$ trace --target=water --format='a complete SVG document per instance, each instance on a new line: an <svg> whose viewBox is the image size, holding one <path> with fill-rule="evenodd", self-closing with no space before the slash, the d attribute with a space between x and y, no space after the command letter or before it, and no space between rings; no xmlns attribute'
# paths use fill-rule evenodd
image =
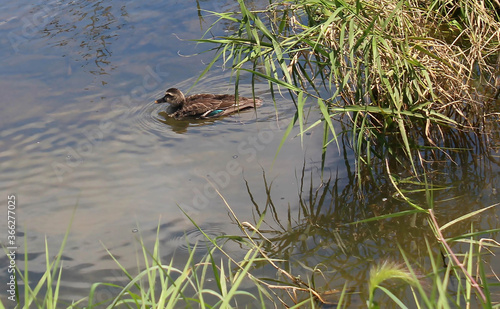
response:
<svg viewBox="0 0 500 309"><path fill-rule="evenodd" d="M16 216L18 261L22 261L27 250L32 280L37 280L45 269L45 238L51 255L55 255L70 223L71 231L64 253L62 298L68 300L86 297L91 283L99 281L126 284L126 279L104 248L108 248L125 268L136 268L137 237L141 236L147 244L152 244L160 224L160 241L164 257L187 254L186 235L190 243L205 241L179 209L179 205L211 236L240 233L231 221L226 207L213 188L217 188L241 219L251 221L253 207L244 180L249 183L256 201L263 206L267 198L262 178L263 170L269 182L273 180L272 191L278 217L286 218L289 205L294 216L299 216L300 205L297 201L302 167L307 171L304 186L308 187L310 171L318 179L321 156L322 129L313 130L305 137L303 147L299 137L289 139L274 162L278 145L295 110L288 97L277 96L276 110L265 82L257 81L255 94L265 101L260 109L221 119L206 121L175 121L164 117L163 106L152 103L170 86L187 91L211 59L212 53L198 54L208 48L188 40L200 38L214 19L207 12L196 10L229 11L237 10L237 3L228 0L191 2L171 1L58 1L31 3L24 1L0 4L0 55L2 59L0 90L0 186L5 206L10 193L17 197ZM333 224L329 233L320 236L303 231L302 244L319 248L320 255L300 254L301 258L310 262L323 260L320 256L350 256L353 274L367 267L352 263L353 257L370 261L383 256L386 242L395 237L398 229L380 230L371 238L353 237L372 230L340 231L349 251L343 251L331 240ZM463 180L477 189L460 195L461 201L477 201L476 194L481 194L482 200L470 207L475 209L498 201L498 195L492 193L500 186L498 164L487 168L477 167L484 176L474 181L471 170ZM338 188L348 193L339 200L353 203L351 180L353 170L346 167L343 155L333 149L326 160L327 174L339 177ZM229 72L218 65L191 92L232 93L233 87ZM336 215L324 209L326 218L348 222L364 218L359 211L350 212L338 204ZM388 188L367 199L367 206L376 212L377 207L390 208L384 201L394 193ZM239 94L251 97L250 76L242 75ZM487 228L499 228L494 214L484 220L490 222ZM112 290L103 290L96 298L100 300L113 296ZM221 25L212 30L213 34L222 33L232 25ZM451 198L458 195L460 185L455 188L446 192ZM8 260L1 257L0 266L5 270ZM351 252L355 246L367 246L362 251ZM267 1L256 1L255 7L262 7ZM2 236L7 227L1 222ZM320 113L313 109L311 119ZM27 248L22 244L24 236L27 240ZM401 221L400 229L409 228ZM405 204L392 202L397 208Z"/></svg>
<svg viewBox="0 0 500 309"><path fill-rule="evenodd" d="M165 255L171 255L177 250L185 250L184 233L194 244L201 236L178 208L180 204L211 236L237 233L227 216L227 209L207 181L213 182L237 212L247 213L250 206L242 172L250 183L260 183L263 169L270 169L283 129L293 112L292 106L275 109L264 84L257 84L257 95L268 102L256 113L252 111L218 120L206 121L174 121L165 118L162 112L166 106L152 104L170 86L187 91L210 59L211 54L195 55L207 48L185 40L199 38L214 19L196 9L196 4L179 1L121 2L116 0L2 4L0 21L2 36L1 104L0 181L5 204L9 193L17 196L17 225L20 262L23 254L22 236L26 234L33 280L44 268L44 238L48 240L50 253L55 255L74 214L67 246L64 255L64 300L86 296L91 283L102 279L122 283L125 278L103 248L109 248L126 268L136 266L135 240L139 233L148 243L155 239L158 223L163 226L161 238ZM293 142L284 146L273 172L282 195L296 195L295 166L301 166L304 158L300 143ZM194 92L232 93L230 73L218 67L196 86ZM235 8L235 2L200 2L201 7L208 10ZM316 158L321 138L319 133L316 138L310 138L305 148L310 149L306 158ZM249 77L242 76L240 95L251 96ZM283 118L276 123L276 115Z"/></svg>

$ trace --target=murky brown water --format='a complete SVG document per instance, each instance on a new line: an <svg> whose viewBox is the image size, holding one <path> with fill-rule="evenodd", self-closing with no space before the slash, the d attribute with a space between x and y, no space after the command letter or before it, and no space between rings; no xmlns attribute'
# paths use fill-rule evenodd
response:
<svg viewBox="0 0 500 309"><path fill-rule="evenodd" d="M296 228L301 236L287 235L290 247L283 246L304 263L324 263L336 271L329 283L338 288L344 281L361 282L372 262L389 257L396 247L386 245L397 239L410 244L400 237L410 230L418 241L428 229L411 227L406 219L339 230L339 225L375 215L380 211L404 208L404 203L391 200L391 188L379 188L365 193L366 205L356 205L356 191L353 187L353 166L346 166L345 158L353 158L348 149L347 155L332 148L327 159L327 176L338 177L337 187L330 183L327 201L318 212L321 216L321 230L302 229L304 212L298 201L301 171L305 165L306 174L304 186L309 186L311 171L314 185L319 187L322 129L313 130L305 137L303 147L299 137L288 139L273 166L274 157L285 128L293 116L294 106L287 97L277 96L277 110L265 83L257 82L255 91L264 101L264 107L226 118L209 121L173 121L164 117L161 106L152 104L169 86L187 90L210 59L211 54L195 55L207 48L186 40L200 38L213 19L204 12L197 11L197 2L171 1L128 2L103 0L41 3L11 2L0 5L0 54L2 61L0 72L0 186L5 206L9 193L17 196L16 218L18 254L20 262L26 249L29 254L31 277L35 281L45 269L44 241L47 237L51 255L55 254L75 212L70 235L64 255L62 299L70 300L87 296L90 285L96 281L126 283L126 278L104 250L105 245L125 267L132 269L136 266L136 238L140 232L146 243L152 243L156 236L156 227L161 224L160 240L165 261L175 253L181 256L187 252L184 234L193 243L203 238L178 209L179 204L209 235L240 234L229 218L227 209L210 184L215 185L242 220L252 220L254 208L244 184L247 180L257 203L264 205L266 200L262 174L273 181L272 192L278 218L285 221L289 205L297 221ZM481 158L484 163L472 166L462 161L464 170L444 181L450 186L445 192L436 194L441 199L454 198L457 202L445 202L440 214L450 220L462 214L460 207L468 202L467 211L490 205L499 201L496 189L500 187L500 168L497 162ZM229 93L233 91L230 73L217 66L196 86L193 92ZM222 1L199 1L200 7L207 10L237 10L236 2ZM498 209L481 220L482 228L499 228ZM244 76L240 82L240 95L251 96L250 76ZM98 299L112 296L110 291L102 291ZM9 261L0 257L0 264L4 269ZM319 113L313 109L310 117L315 120ZM7 229L2 220L0 235ZM22 244L23 236L27 239L28 249ZM279 223L269 223L279 230ZM212 31L225 31L223 26Z"/></svg>

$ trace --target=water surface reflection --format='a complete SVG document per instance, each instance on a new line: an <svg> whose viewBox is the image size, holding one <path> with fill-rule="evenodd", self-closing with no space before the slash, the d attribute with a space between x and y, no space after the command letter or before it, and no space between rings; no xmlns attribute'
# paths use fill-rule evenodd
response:
<svg viewBox="0 0 500 309"><path fill-rule="evenodd" d="M204 49L185 39L198 39L213 20L204 10L237 10L235 1L158 1L138 2L82 1L56 1L45 3L7 2L0 5L0 55L4 60L0 73L1 110L0 115L0 186L4 196L14 192L19 198L18 237L25 230L28 246L19 248L19 261L27 251L32 280L40 278L45 267L44 240L47 236L51 255L56 253L75 210L71 232L64 255L62 298L69 300L87 296L90 285L97 281L125 284L127 280L103 247L107 247L124 267L136 270L136 237L142 237L146 244L152 244L160 227L160 241L165 259L177 254L180 262L186 253L185 234L190 243L203 241L199 233L177 207L182 206L198 224L213 236L239 234L239 230L232 222L225 206L213 188L217 188L242 220L251 221L257 205L265 205L268 197L262 178L263 170L272 182L275 218L287 218L288 211L297 216L304 211L302 203L296 201L302 182L300 174L305 164L306 179L320 179L322 129L309 131L303 147L295 129L275 160L275 154L287 125L293 117L294 107L286 96L276 96L278 101L275 107L265 82L257 80L255 94L265 100L260 109L220 119L177 121L165 117L162 107L153 103L168 87L188 90L210 59L210 54L195 55ZM341 274L331 280L341 281L358 274L355 269L368 260L382 257L387 253L376 251L402 236L398 231L408 225L405 221L374 224L364 229L337 230L338 225L403 206L393 201L381 202L392 193L388 187L374 187L363 192L355 190L355 168L349 165L353 153L346 142L340 152L331 151L326 160L327 171L338 178L335 185L324 185L332 196L327 207L317 211L316 229L302 230L310 222L297 219L298 233L275 240L284 252L298 253L298 259L319 261L330 255L330 266ZM482 204L494 202L499 197L485 194L483 185L499 188L499 170L497 165L487 169L475 168L463 173L463 187L458 172L451 183L465 192L460 204L473 202L476 194L482 194ZM229 72L217 68L198 83L193 92L233 93ZM242 75L240 79L240 95L251 96L251 77ZM356 206L358 195L366 195L366 208ZM113 296L114 290L102 290L98 300ZM222 25L211 30L216 34L232 27ZM324 233L339 236L343 243L324 237ZM249 198L245 180L250 185L255 204ZM279 230L281 222L268 222L273 229ZM352 266L352 273L345 273L347 262L353 261ZM311 109L311 121L320 114L315 109ZM0 266L4 267L9 260L0 257ZM268 1L255 1L256 8ZM448 197L456 196L458 191L450 191ZM473 178L475 171L485 177ZM310 198L302 194L298 200Z"/></svg>

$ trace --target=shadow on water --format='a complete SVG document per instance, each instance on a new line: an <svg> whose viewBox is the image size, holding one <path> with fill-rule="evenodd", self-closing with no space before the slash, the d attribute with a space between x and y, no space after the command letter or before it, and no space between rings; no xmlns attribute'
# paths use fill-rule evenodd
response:
<svg viewBox="0 0 500 309"><path fill-rule="evenodd" d="M215 119L186 119L178 120L168 116L168 112L159 112L158 115L160 118L156 119L160 122L170 127L172 131L179 134L186 133L189 126L200 126L212 124L217 120Z"/></svg>
<svg viewBox="0 0 500 309"><path fill-rule="evenodd" d="M429 217L426 213L410 206L409 201L425 209L433 209L441 226L462 216L498 203L497 189L500 185L500 166L494 149L486 147L482 151L472 147L477 141L474 137L449 135L454 147L462 149L449 154L431 149L422 152L424 156L432 156L427 175L414 176L403 169L395 169L406 164L398 157L379 161L358 171L351 169L346 148L347 182L337 176L317 183L320 178L311 170L307 171L305 165L297 176L298 198L288 203L288 214L282 215L281 202L276 203L272 193L272 183L263 175L264 192L267 197L264 205L258 202L255 187L247 182L247 189L253 205L253 225L258 227L267 257L278 260L279 267L315 286L329 302L336 303L341 290L346 286L348 293L346 304L355 307L364 307L368 298L368 284L371 267L386 261L404 265L402 250L422 275L432 272L427 245L430 244L434 257L444 272L449 261L445 259L443 250L428 222ZM453 250L460 255L470 250L466 235L474 234L481 239L498 239L500 230L497 209L493 208L479 215L456 223L444 230L444 236L452 242ZM401 299L406 299L405 304L411 304L413 296L407 286L390 283L391 291ZM485 254L481 259L492 268L487 271L490 277L500 271L500 264L493 256L499 252L497 247L491 254ZM255 267L270 270L269 264L265 262ZM388 299L385 308L398 307ZM399 190L395 188L389 177L393 178ZM286 277L278 276L277 280L287 281ZM456 291L452 289L449 294L457 296ZM396 159L399 164L388 163Z"/></svg>
<svg viewBox="0 0 500 309"><path fill-rule="evenodd" d="M180 119L180 120L170 117L167 112L162 111L158 113L158 118L156 120L166 125L174 132L179 134L186 133L189 127L196 127L213 124L217 121L219 121L230 116L223 117L219 117L207 119L200 119L192 118ZM244 111L240 113L249 113L253 111Z"/></svg>

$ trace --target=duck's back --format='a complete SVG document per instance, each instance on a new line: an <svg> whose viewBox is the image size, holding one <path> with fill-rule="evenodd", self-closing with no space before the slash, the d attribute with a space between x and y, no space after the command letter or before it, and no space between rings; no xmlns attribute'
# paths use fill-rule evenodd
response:
<svg viewBox="0 0 500 309"><path fill-rule="evenodd" d="M176 112L173 116L179 118L190 116L197 116L203 118L208 118L216 116L220 116L230 114L249 107L260 106L261 100L257 98L253 99L243 97L239 97L237 103L234 95L224 94L196 94L187 97L185 102L181 109Z"/></svg>
<svg viewBox="0 0 500 309"><path fill-rule="evenodd" d="M196 94L190 96L186 98L186 104L187 106L196 104L197 105L201 104L202 105L209 109L212 108L222 108L220 109L226 108L235 104L235 96L227 94Z"/></svg>

